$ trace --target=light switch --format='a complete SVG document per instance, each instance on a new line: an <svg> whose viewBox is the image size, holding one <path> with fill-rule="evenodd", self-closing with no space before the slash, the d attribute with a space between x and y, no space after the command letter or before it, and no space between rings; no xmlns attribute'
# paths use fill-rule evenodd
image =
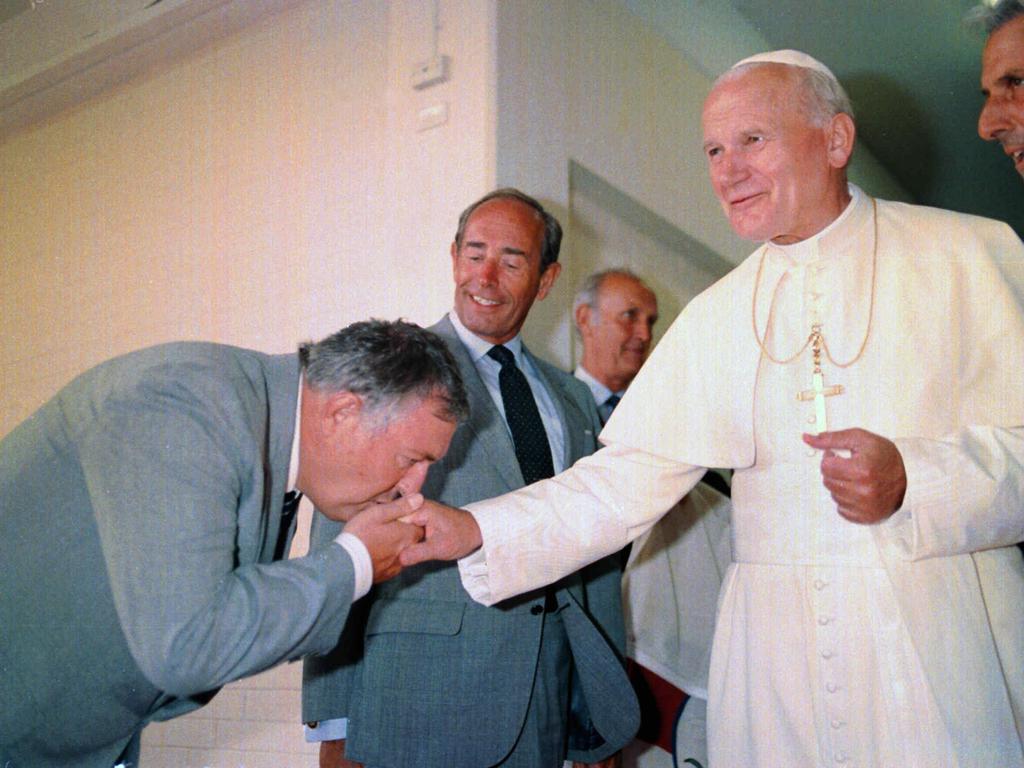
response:
<svg viewBox="0 0 1024 768"><path fill-rule="evenodd" d="M437 127L446 123L448 119L448 106L447 102L442 102L420 109L417 116L417 132L422 132Z"/></svg>

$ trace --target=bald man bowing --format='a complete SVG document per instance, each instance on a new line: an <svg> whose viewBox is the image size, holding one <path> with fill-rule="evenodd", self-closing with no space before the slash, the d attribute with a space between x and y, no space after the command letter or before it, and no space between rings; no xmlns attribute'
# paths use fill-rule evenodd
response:
<svg viewBox="0 0 1024 768"><path fill-rule="evenodd" d="M765 243L729 275L689 304L643 368L600 436L607 447L560 475L511 495L469 506L471 515L432 505L416 517L428 526L428 541L406 557L471 555L460 562L465 585L479 600L494 601L555 578L639 535L711 466L732 467L734 559L723 584L709 680L709 754L712 767L849 764L869 766L1022 765L1024 722L1024 564L1014 543L1024 537L1024 386L1024 314L1016 299L1024 248L1007 226L986 219L874 199L846 181L846 168L854 147L855 126L848 98L828 68L803 53L783 50L742 61L716 81L703 110L704 147L714 191L737 234Z"/></svg>

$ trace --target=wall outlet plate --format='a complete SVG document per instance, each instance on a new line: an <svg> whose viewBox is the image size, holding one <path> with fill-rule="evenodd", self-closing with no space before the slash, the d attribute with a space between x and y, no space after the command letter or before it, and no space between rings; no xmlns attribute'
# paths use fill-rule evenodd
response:
<svg viewBox="0 0 1024 768"><path fill-rule="evenodd" d="M416 66L412 73L411 80L413 88L419 90L447 81L449 60L447 56L438 55Z"/></svg>

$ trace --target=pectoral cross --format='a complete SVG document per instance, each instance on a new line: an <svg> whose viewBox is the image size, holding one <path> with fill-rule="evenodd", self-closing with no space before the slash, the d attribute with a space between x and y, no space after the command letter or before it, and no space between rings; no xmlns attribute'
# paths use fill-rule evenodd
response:
<svg viewBox="0 0 1024 768"><path fill-rule="evenodd" d="M826 431L827 427L825 407L825 397L839 395L845 391L841 385L824 386L823 374L821 368L822 337L819 324L814 324L809 339L813 356L812 389L799 392L796 398L803 402L813 400L815 408L815 425L811 432L816 435Z"/></svg>

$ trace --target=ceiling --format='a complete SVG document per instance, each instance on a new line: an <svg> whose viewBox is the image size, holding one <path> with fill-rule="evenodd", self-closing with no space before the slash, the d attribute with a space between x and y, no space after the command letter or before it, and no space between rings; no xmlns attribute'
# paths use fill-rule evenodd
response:
<svg viewBox="0 0 1024 768"><path fill-rule="evenodd" d="M83 102L162 63L178 61L218 39L227 36L262 17L303 0L0 0L0 142L24 128Z"/></svg>
<svg viewBox="0 0 1024 768"><path fill-rule="evenodd" d="M976 3L972 0L900 0L896 2L864 0L731 0L731 4L775 48L794 48L805 51L828 65L847 89L855 108L860 143L864 144L918 203L983 215L1007 221L1024 237L1024 184L999 146L980 140L975 129L982 98L979 85L980 57L985 33L963 25L964 16Z"/></svg>

